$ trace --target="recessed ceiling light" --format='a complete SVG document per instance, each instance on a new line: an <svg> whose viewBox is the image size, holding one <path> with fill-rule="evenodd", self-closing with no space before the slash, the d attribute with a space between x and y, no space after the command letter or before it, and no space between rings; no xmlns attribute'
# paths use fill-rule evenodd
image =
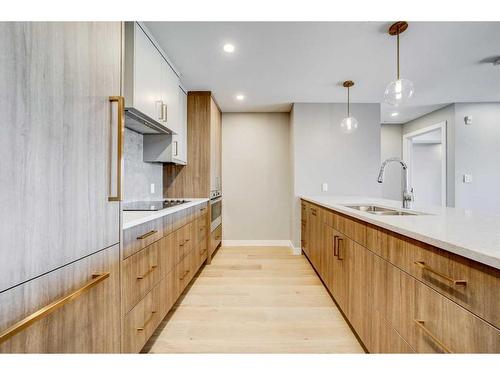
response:
<svg viewBox="0 0 500 375"><path fill-rule="evenodd" d="M236 99L240 101L244 100L245 96L241 94L237 94L239 95L236 95Z"/></svg>
<svg viewBox="0 0 500 375"><path fill-rule="evenodd" d="M391 117L394 117L398 115L398 112L393 112L395 113L391 113Z"/></svg>
<svg viewBox="0 0 500 375"><path fill-rule="evenodd" d="M228 43L223 46L223 50L228 53L233 53L235 50L235 46L232 44Z"/></svg>

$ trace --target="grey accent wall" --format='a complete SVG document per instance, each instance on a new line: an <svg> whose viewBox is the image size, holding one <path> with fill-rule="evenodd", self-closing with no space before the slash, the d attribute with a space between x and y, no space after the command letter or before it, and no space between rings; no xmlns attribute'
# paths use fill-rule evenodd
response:
<svg viewBox="0 0 500 375"><path fill-rule="evenodd" d="M355 133L348 135L341 133L339 124L346 114L346 104L323 104L295 103L292 110L292 127L293 137L292 142L294 166L293 179L293 193L295 198L292 206L294 222L293 227L293 243L295 247L300 247L300 213L298 195L361 195L375 197L381 197L381 185L376 182L380 164L381 154L380 141L381 143L380 104L351 104L351 113L359 120L359 128ZM329 187L328 192L321 192L321 186L323 182L327 182Z"/></svg>
<svg viewBox="0 0 500 375"><path fill-rule="evenodd" d="M428 126L434 125L443 121L446 121L447 125L447 134L446 138L447 146L447 202L446 206L455 207L455 103L447 106L411 121L403 125L403 135Z"/></svg>
<svg viewBox="0 0 500 375"><path fill-rule="evenodd" d="M126 202L142 200L155 200L163 198L163 165L160 163L147 163L143 162L143 135L126 128L124 135L124 165L123 188L123 200ZM155 183L155 194L150 194L150 184Z"/></svg>
<svg viewBox="0 0 500 375"><path fill-rule="evenodd" d="M381 161L382 161L388 158L395 157L402 158L402 124L381 124ZM391 163L386 167L384 183L382 185L382 198L389 199L400 200L402 196L402 171L399 163Z"/></svg>
<svg viewBox="0 0 500 375"><path fill-rule="evenodd" d="M455 103L455 201L456 207L470 209L478 209L482 211L497 213L500 208L500 196L499 192L500 176L500 103ZM472 183L463 183L463 173L472 173ZM472 125L465 125L464 116L472 116Z"/></svg>
<svg viewBox="0 0 500 375"><path fill-rule="evenodd" d="M223 113L222 118L222 169L223 191L223 240L255 241L260 240L275 240L288 241L290 237L290 225L291 217L290 200L291 192L289 134L290 126L288 113Z"/></svg>

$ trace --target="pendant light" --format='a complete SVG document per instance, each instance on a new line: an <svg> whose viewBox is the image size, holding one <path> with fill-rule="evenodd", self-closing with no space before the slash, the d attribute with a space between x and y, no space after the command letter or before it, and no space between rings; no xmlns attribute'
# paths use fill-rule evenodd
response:
<svg viewBox="0 0 500 375"><path fill-rule="evenodd" d="M358 126L358 122L356 118L350 116L350 89L354 84L354 82L349 80L350 81L347 81L343 82L343 87L347 88L347 117L343 118L341 122L340 127L342 132L346 134L350 134L357 130Z"/></svg>
<svg viewBox="0 0 500 375"><path fill-rule="evenodd" d="M412 82L406 79L400 78L399 48L399 44L400 34L404 32L408 27L408 23L404 21L400 21L391 25L388 32L391 36L397 36L397 79L389 83L386 88L384 95L385 101L389 104L397 107L405 103L409 99L411 98L414 92L414 87Z"/></svg>

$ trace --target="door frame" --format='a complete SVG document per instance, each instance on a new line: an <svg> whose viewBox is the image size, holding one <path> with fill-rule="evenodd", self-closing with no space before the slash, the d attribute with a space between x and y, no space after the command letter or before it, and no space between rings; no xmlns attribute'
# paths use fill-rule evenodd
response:
<svg viewBox="0 0 500 375"><path fill-rule="evenodd" d="M403 159L408 166L409 170L409 175L410 185L413 186L413 176L412 153L411 154L412 146L412 139L417 136L434 131L437 129L441 129L441 142L443 150L442 154L441 167L441 206L446 208L447 190L447 141L446 137L447 131L447 121L443 121L433 125L427 126L409 133L403 134Z"/></svg>

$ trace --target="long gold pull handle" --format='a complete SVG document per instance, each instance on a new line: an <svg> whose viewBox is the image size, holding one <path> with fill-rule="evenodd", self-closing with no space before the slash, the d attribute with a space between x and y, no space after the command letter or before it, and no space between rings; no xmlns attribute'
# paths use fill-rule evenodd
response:
<svg viewBox="0 0 500 375"><path fill-rule="evenodd" d="M82 294L106 279L110 276L110 272L92 275L92 279L77 290L55 301L33 313L7 329L0 334L0 343L4 342L18 333L62 307L69 302L75 300Z"/></svg>
<svg viewBox="0 0 500 375"><path fill-rule="evenodd" d="M146 238L157 233L159 231L155 230L153 230L137 237L137 240L141 240Z"/></svg>
<svg viewBox="0 0 500 375"><path fill-rule="evenodd" d="M448 353L452 353L452 351L440 340L433 334L429 331L425 325L425 321L416 319L414 319L414 320L418 327L440 347L443 352Z"/></svg>
<svg viewBox="0 0 500 375"><path fill-rule="evenodd" d="M159 266L156 265L152 265L154 266L151 266L149 270L142 275L141 276L137 276L137 280L141 280L143 279L152 272Z"/></svg>
<svg viewBox="0 0 500 375"><path fill-rule="evenodd" d="M432 268L425 264L425 262L421 261L415 261L414 263L418 266L422 268L424 270L434 274L454 285L461 285L466 286L468 281L464 280L456 280Z"/></svg>
<svg viewBox="0 0 500 375"><path fill-rule="evenodd" d="M183 279L187 276L190 271L191 270L186 270L182 277L181 276L180 281L185 280Z"/></svg>
<svg viewBox="0 0 500 375"><path fill-rule="evenodd" d="M334 249L334 256L338 256L338 247L337 243L338 243L337 241L339 237L338 235L334 235L333 241Z"/></svg>
<svg viewBox="0 0 500 375"><path fill-rule="evenodd" d="M124 110L125 104L124 97L120 96L110 96L108 100L112 103L115 102L118 104L117 123L117 179L116 196L108 196L108 201L121 201L122 197L122 173L123 151L123 143L124 121Z"/></svg>
<svg viewBox="0 0 500 375"><path fill-rule="evenodd" d="M338 260L344 260L344 258L341 258L341 245L343 242L343 238L339 236L337 240L337 256Z"/></svg>
<svg viewBox="0 0 500 375"><path fill-rule="evenodd" d="M144 331L144 330L148 324L152 321L156 313L156 311L152 311L150 317L143 323L143 327L141 327L137 328L137 331Z"/></svg>
<svg viewBox="0 0 500 375"><path fill-rule="evenodd" d="M201 249L199 253L200 255L204 254L207 250L207 248L203 248L205 249Z"/></svg>

